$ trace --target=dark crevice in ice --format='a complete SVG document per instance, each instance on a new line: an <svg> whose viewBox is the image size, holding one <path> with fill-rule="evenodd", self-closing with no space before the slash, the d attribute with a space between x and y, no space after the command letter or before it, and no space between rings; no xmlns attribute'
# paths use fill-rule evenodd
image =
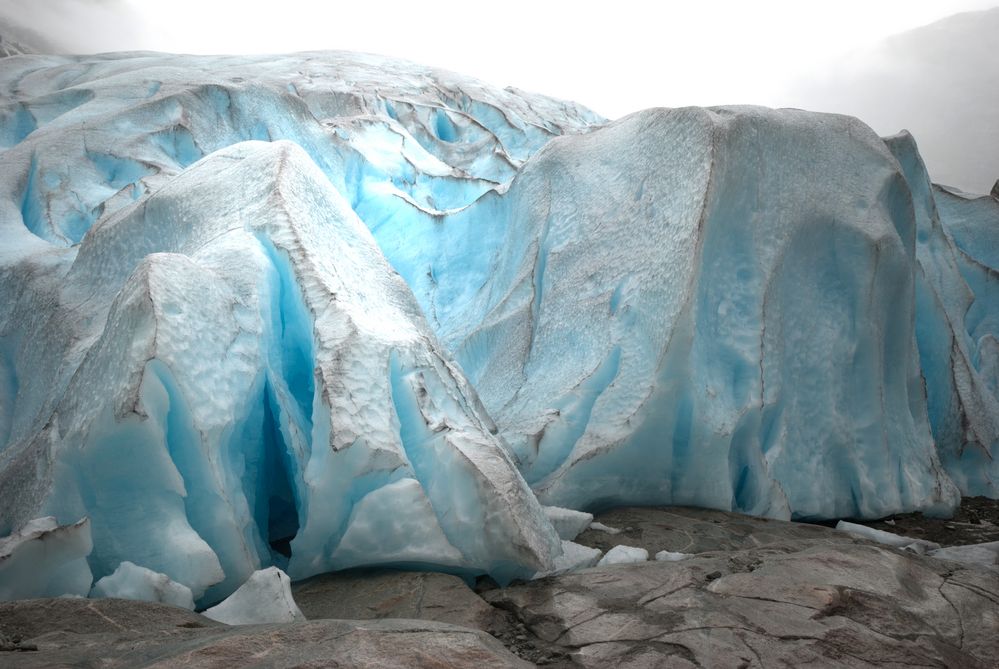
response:
<svg viewBox="0 0 999 669"><path fill-rule="evenodd" d="M258 474L261 478L262 492L258 500L257 523L274 555L275 562L281 562L280 556L286 561L291 555L291 542L298 533L300 524L293 480L291 454L284 440L277 417L279 410L270 384L266 382L263 400L263 425L261 433L263 438L262 471Z"/></svg>

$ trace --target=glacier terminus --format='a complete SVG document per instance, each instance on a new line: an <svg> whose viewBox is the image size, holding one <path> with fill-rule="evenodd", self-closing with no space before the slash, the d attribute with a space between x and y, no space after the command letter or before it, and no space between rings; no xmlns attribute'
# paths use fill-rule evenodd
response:
<svg viewBox="0 0 999 669"><path fill-rule="evenodd" d="M0 598L124 593L199 609L220 602L264 570L279 598L292 581L352 567L382 565L491 576L501 583L559 571L578 547L569 542L597 512L623 505L683 505L798 520L865 519L912 511L947 517L964 496L999 497L999 199L932 184L911 134L881 138L857 118L789 109L742 107L647 109L611 122L582 106L388 58L342 52L312 52L283 56L185 56L137 52L86 56L12 55L0 64Z"/></svg>

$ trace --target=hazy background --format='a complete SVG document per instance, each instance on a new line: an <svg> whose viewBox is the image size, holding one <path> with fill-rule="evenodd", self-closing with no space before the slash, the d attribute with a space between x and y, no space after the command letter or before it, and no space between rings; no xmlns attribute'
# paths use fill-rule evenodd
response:
<svg viewBox="0 0 999 669"><path fill-rule="evenodd" d="M349 2L178 0L0 0L0 35L41 51L90 53L117 50L153 50L195 53L260 53L320 49L342 49L382 53L465 73L501 86L508 85L575 100L612 119L645 107L741 103L799 107L858 115L884 135L907 127L917 138L934 180L985 193L999 175L999 10L980 12L999 4L999 0L839 0L834 3L775 0L767 2L578 2L509 0L501 3L449 2Z"/></svg>

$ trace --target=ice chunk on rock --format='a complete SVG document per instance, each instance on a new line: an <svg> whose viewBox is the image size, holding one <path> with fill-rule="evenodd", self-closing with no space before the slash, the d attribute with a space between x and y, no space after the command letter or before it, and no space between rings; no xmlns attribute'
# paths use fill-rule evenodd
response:
<svg viewBox="0 0 999 669"><path fill-rule="evenodd" d="M846 521L838 521L836 529L858 537L870 540L885 545L908 549L920 553L924 553L938 549L940 545L934 542L897 535L889 532Z"/></svg>
<svg viewBox="0 0 999 669"><path fill-rule="evenodd" d="M654 557L655 561L680 561L693 556L691 554L680 552L675 552L664 550L656 553Z"/></svg>
<svg viewBox="0 0 999 669"><path fill-rule="evenodd" d="M89 592L94 578L86 559L92 549L92 543L89 519L85 518L71 525L59 525L54 517L49 516L32 520L10 535L0 539L0 600L7 600L72 595L85 597Z"/></svg>
<svg viewBox="0 0 999 669"><path fill-rule="evenodd" d="M936 558L969 564L974 564L993 569L999 569L999 542L987 542L985 543L945 547L929 550L926 555Z"/></svg>
<svg viewBox="0 0 999 669"><path fill-rule="evenodd" d="M622 530L618 528L614 528L599 522L595 521L590 523L589 528L590 529L612 535L620 534Z"/></svg>
<svg viewBox="0 0 999 669"><path fill-rule="evenodd" d="M124 560L112 575L103 577L95 583L90 593L91 598L115 598L158 602L191 610L196 609L191 589L184 585L173 581L167 576Z"/></svg>
<svg viewBox="0 0 999 669"><path fill-rule="evenodd" d="M592 514L559 507L543 506L543 511L563 541L572 541L582 532L589 527L593 519Z"/></svg>
<svg viewBox="0 0 999 669"><path fill-rule="evenodd" d="M581 545L568 540L561 541L562 549L562 554L555 559L553 569L535 574L534 578L541 578L547 576L555 575L586 568L596 565L602 556L602 550Z"/></svg>
<svg viewBox="0 0 999 669"><path fill-rule="evenodd" d="M231 625L296 622L306 620L292 597L290 578L275 566L253 573L247 581L221 603L204 611L203 615L214 620Z"/></svg>
<svg viewBox="0 0 999 669"><path fill-rule="evenodd" d="M637 563L648 561L649 557L649 551L643 548L624 545L617 545L610 549L600 560L597 566Z"/></svg>

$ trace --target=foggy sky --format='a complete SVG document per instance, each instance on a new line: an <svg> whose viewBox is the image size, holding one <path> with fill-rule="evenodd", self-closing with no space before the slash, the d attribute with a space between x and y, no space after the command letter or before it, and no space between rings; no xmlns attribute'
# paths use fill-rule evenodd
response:
<svg viewBox="0 0 999 669"><path fill-rule="evenodd" d="M999 33L999 8L987 11L960 14L886 40L841 60L836 67L792 84L786 98L797 106L858 116L884 136L906 129L913 133L933 180L977 193L987 193L999 176L999 55L996 50Z"/></svg>

